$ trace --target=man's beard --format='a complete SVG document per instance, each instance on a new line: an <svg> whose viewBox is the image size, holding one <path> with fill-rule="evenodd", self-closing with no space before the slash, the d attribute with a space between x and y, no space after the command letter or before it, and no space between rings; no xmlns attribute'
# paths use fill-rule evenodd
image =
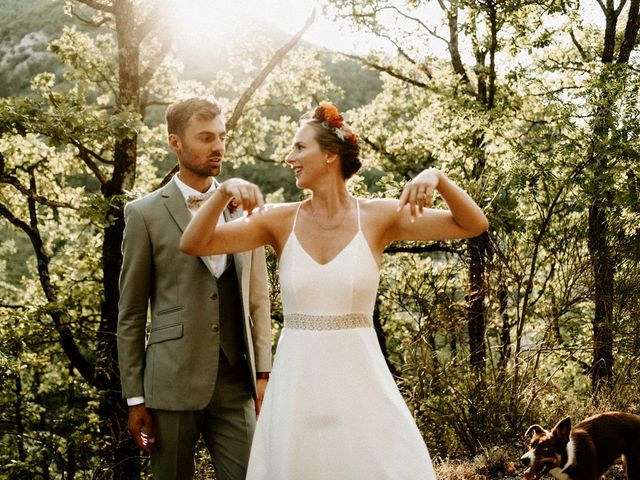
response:
<svg viewBox="0 0 640 480"><path fill-rule="evenodd" d="M207 164L201 165L195 165L191 162L186 162L184 166L189 170L199 176L203 177L218 176L221 170L222 155L218 154L207 156ZM185 152L187 159L192 158L191 151L187 149ZM217 163L217 165L213 165L209 163L211 160L215 160Z"/></svg>

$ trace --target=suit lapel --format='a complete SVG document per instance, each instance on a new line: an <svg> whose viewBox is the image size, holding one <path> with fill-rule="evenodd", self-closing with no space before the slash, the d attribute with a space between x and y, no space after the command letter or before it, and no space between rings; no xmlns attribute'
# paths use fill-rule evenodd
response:
<svg viewBox="0 0 640 480"><path fill-rule="evenodd" d="M164 202L164 204L171 216L178 226L181 232L184 232L191 219L191 214L188 210L182 193L174 181L170 181L162 190L162 195Z"/></svg>
<svg viewBox="0 0 640 480"><path fill-rule="evenodd" d="M181 232L185 230L192 218L191 212L188 209L182 193L174 181L171 181L163 188L162 193L164 204L170 215L177 225ZM212 276L214 276L207 261L206 262L204 257L198 257L203 264L205 266Z"/></svg>

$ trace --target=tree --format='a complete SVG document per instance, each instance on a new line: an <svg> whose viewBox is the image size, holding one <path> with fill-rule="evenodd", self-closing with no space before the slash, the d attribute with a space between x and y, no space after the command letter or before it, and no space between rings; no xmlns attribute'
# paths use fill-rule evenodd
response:
<svg viewBox="0 0 640 480"><path fill-rule="evenodd" d="M615 278L617 267L612 246L611 215L618 210L619 203L615 197L614 178L620 163L629 165L625 145L627 138L618 136L617 131L622 118L619 104L625 97L630 86L629 61L637 41L640 24L640 2L636 0L615 2L598 2L605 19L605 30L600 52L601 69L594 85L591 130L592 139L586 154L592 179L586 188L590 197L588 231L588 242L593 274L595 311L592 322L594 351L591 369L591 379L593 388L596 393L604 387L610 387L613 377ZM618 24L628 2L626 24L620 33ZM576 40L576 46L583 54L583 60L590 60L584 49ZM627 166L625 174L634 171Z"/></svg>

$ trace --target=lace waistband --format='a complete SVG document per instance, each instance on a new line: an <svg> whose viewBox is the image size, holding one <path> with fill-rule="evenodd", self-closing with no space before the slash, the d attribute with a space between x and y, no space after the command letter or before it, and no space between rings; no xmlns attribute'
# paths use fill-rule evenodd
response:
<svg viewBox="0 0 640 480"><path fill-rule="evenodd" d="M293 329L312 330L334 330L369 327L373 327L372 316L361 313L349 313L348 314L326 315L291 314L285 315L284 324L285 328Z"/></svg>

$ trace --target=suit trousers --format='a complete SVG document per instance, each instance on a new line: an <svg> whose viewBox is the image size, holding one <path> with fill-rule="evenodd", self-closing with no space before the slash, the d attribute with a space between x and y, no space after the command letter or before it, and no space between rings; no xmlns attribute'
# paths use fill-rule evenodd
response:
<svg viewBox="0 0 640 480"><path fill-rule="evenodd" d="M186 411L152 410L156 429L157 443L151 454L151 467L154 480L179 480L192 479L194 474L196 444L201 434L211 456L217 480L244 480L256 421L252 384L248 366L243 359L231 366L224 354L220 352L219 368L215 389L210 402L204 410L196 411Z"/></svg>

